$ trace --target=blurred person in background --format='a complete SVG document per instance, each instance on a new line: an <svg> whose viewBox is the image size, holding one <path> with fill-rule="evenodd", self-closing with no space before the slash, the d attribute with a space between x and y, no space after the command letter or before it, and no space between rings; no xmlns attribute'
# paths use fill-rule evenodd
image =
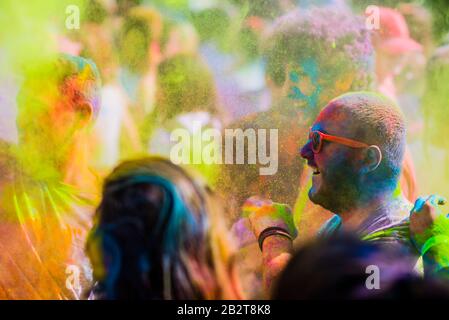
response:
<svg viewBox="0 0 449 320"><path fill-rule="evenodd" d="M434 49L434 41L432 31L432 14L428 8L424 5L411 2L413 3L401 3L397 6L397 10L402 14L405 20L408 27L410 33L410 37L420 44L423 50L423 54L427 57L431 55Z"/></svg>
<svg viewBox="0 0 449 320"><path fill-rule="evenodd" d="M170 158L172 149L177 142L171 140L171 133L176 129L184 128L190 133L191 138L185 147L188 151L190 162L210 183L214 183L217 168L207 164L193 164L193 142L195 134L202 140L202 131L208 128L221 130L225 116L218 104L216 90L213 77L207 65L197 55L175 55L159 64L155 107L151 116L147 119L149 126L153 126L148 145L149 154L161 155Z"/></svg>
<svg viewBox="0 0 449 320"><path fill-rule="evenodd" d="M160 38L162 33L163 21L161 14L156 10L150 7L144 6L138 6L130 8L124 17L117 35L117 42L120 65L121 65L119 76L121 84L127 93L131 104L131 110L138 128L142 125L141 121L145 116L151 112L154 106L154 101L156 88L157 68L161 60Z"/></svg>
<svg viewBox="0 0 449 320"><path fill-rule="evenodd" d="M93 138L95 142L93 159L92 163L99 172L108 172L116 165L123 156L122 145L126 143L129 153L136 153L143 150L139 130L130 111L130 103L127 93L121 85L119 79L119 61L116 43L114 41L114 36L118 28L115 19L108 13L110 9L97 0L92 0L85 9L86 15L83 24L82 32L79 32L78 37L83 45L82 55L89 57L97 64L102 81L102 87L100 91L102 105L93 129Z"/></svg>
<svg viewBox="0 0 449 320"><path fill-rule="evenodd" d="M91 223L90 208L97 194L98 182L97 177L88 165L90 158L89 142L90 138L89 128L98 114L100 106L99 95L100 82L98 70L92 61L68 55L62 55L50 61L40 62L26 69L25 78L18 95L18 112L17 125L19 132L19 144L14 151L17 162L14 171L14 180L5 186L2 193L1 240L3 259L0 260L0 283L2 298L13 299L67 299L80 298L81 292L89 280L90 270L82 249L86 232ZM67 278L72 275L71 285L67 285Z"/></svg>
<svg viewBox="0 0 449 320"><path fill-rule="evenodd" d="M184 299L192 300L215 299L242 299L234 264L232 243L223 220L222 205L219 198L205 185L181 168L162 158L153 157L121 163L105 180L102 199L95 218L95 223L86 245L86 249L94 269L94 278L96 282L92 292L95 299L155 299L159 300Z"/></svg>
<svg viewBox="0 0 449 320"><path fill-rule="evenodd" d="M296 252L281 275L271 295L272 299L291 300L318 299L346 300L397 299L449 299L449 286L447 282L436 279L424 279L409 270L407 261L413 258L394 248L386 248L374 243L363 242L351 233L313 241Z"/></svg>
<svg viewBox="0 0 449 320"><path fill-rule="evenodd" d="M379 29L373 29L373 43L376 50L376 70L378 91L397 102L397 91L395 82L395 78L402 73L407 64L412 63L425 63L421 57L422 49L422 45L415 40L411 38L407 24L402 14L395 9L384 7L379 7L380 20L379 21Z"/></svg>
<svg viewBox="0 0 449 320"><path fill-rule="evenodd" d="M230 120L235 120L254 112L265 110L269 107L269 96L264 77L264 63L260 48L263 33L266 27L272 20L283 12L277 1L237 1L232 1L233 6L226 6L219 2L215 6L207 8L196 8L192 14L193 23L197 30L201 40L200 53L210 67L217 85L217 92L220 104L225 108L229 115Z"/></svg>

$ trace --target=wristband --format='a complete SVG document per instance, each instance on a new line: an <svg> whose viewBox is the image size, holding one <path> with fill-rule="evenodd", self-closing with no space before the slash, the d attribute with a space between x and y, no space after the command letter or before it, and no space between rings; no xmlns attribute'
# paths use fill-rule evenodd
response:
<svg viewBox="0 0 449 320"><path fill-rule="evenodd" d="M291 236L287 230L281 227L277 227L273 226L275 227L269 227L263 230L260 234L258 240L260 250L262 251L263 247L263 243L266 238L270 236L277 235L279 235L287 238L292 241L293 241L293 237Z"/></svg>

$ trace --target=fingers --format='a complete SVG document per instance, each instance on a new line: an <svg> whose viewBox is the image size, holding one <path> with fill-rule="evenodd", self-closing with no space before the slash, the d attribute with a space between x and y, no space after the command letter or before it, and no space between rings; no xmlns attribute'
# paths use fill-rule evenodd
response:
<svg viewBox="0 0 449 320"><path fill-rule="evenodd" d="M294 239L297 235L296 228L294 222L292 210L289 205L280 203L273 202L269 200L257 197L252 197L247 200L242 208L243 217L248 217L255 234L257 237L265 229L269 227L281 227L288 231Z"/></svg>
<svg viewBox="0 0 449 320"><path fill-rule="evenodd" d="M411 213L415 213L421 211L428 198L429 197L419 197L415 202L413 209L412 208Z"/></svg>
<svg viewBox="0 0 449 320"><path fill-rule="evenodd" d="M417 213L421 211L426 203L427 203L435 207L443 205L445 205L447 201L444 197L437 195L429 195L431 196L423 197L419 197L416 201L411 213Z"/></svg>
<svg viewBox="0 0 449 320"><path fill-rule="evenodd" d="M264 207L268 207L272 205L272 201L258 196L252 196L245 201L242 207L242 213L244 217L249 215L260 210L260 209Z"/></svg>

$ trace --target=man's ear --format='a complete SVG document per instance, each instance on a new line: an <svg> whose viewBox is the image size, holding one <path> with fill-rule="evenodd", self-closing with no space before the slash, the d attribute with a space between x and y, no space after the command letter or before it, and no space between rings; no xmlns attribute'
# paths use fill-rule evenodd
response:
<svg viewBox="0 0 449 320"><path fill-rule="evenodd" d="M382 160L382 153L380 149L377 145L372 145L370 146L364 150L363 171L365 173L371 172L377 169L380 164Z"/></svg>

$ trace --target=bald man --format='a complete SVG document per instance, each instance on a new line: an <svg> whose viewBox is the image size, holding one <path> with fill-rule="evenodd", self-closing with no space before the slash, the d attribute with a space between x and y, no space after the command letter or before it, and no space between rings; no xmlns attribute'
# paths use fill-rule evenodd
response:
<svg viewBox="0 0 449 320"><path fill-rule="evenodd" d="M417 254L410 240L408 221L408 216L412 206L402 195L398 187L406 143L406 130L403 116L398 107L386 97L371 92L353 92L335 98L320 112L309 132L309 138L300 151L301 156L313 170L312 184L308 194L312 202L334 213L334 217L325 223L319 232L324 237L343 230L355 232L362 240L379 242L389 246L397 246L406 253ZM279 214L278 209L268 210L269 202L258 199L252 203L252 212L249 216L254 233L258 239L264 258L266 288L270 287L272 279L282 268L288 260L295 232L292 228L291 214Z"/></svg>

